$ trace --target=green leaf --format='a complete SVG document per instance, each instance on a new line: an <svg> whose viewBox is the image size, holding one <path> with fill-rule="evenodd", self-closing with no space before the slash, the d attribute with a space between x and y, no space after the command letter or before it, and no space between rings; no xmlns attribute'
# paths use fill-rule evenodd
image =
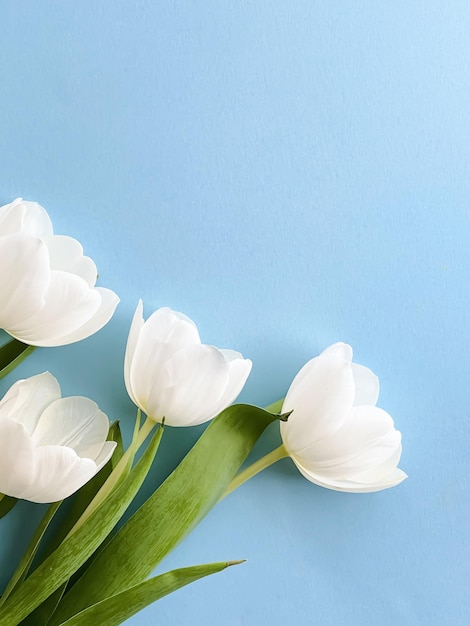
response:
<svg viewBox="0 0 470 626"><path fill-rule="evenodd" d="M62 502L60 501L50 505L47 511L36 530L20 562L8 584L0 600L0 607L4 604L16 586L26 577L40 543L51 521Z"/></svg>
<svg viewBox="0 0 470 626"><path fill-rule="evenodd" d="M9 373L17 366L30 354L35 350L35 346L30 346L23 343L16 339L12 339L0 347L0 380Z"/></svg>
<svg viewBox="0 0 470 626"><path fill-rule="evenodd" d="M31 613L26 618L20 622L20 626L47 626L51 617L58 605L60 600L65 592L68 582L65 582Z"/></svg>
<svg viewBox="0 0 470 626"><path fill-rule="evenodd" d="M219 572L230 566L244 561L232 561L193 566L174 570L158 576L134 586L88 608L62 623L61 626L90 626L90 624L98 624L102 626L117 626L150 604L186 585L206 576Z"/></svg>
<svg viewBox="0 0 470 626"><path fill-rule="evenodd" d="M146 579L158 564L201 520L217 502L240 467L265 428L279 417L250 405L235 405L225 410L213 421L181 463L159 488L116 534L98 554L85 573L63 598L52 621L52 626L56 626L66 619L82 610Z"/></svg>
<svg viewBox="0 0 470 626"><path fill-rule="evenodd" d="M117 420L111 424L107 440L113 441L117 444L111 459L111 468L114 469L122 457L124 453L124 448L122 436L119 421Z"/></svg>
<svg viewBox="0 0 470 626"><path fill-rule="evenodd" d="M163 429L159 428L138 463L129 475L79 529L64 540L61 544L9 597L0 613L0 626L16 626L59 587L90 557L106 538L119 520L136 494L149 470L159 444Z"/></svg>
<svg viewBox="0 0 470 626"><path fill-rule="evenodd" d="M4 516L15 506L19 499L1 494L0 495L0 520Z"/></svg>

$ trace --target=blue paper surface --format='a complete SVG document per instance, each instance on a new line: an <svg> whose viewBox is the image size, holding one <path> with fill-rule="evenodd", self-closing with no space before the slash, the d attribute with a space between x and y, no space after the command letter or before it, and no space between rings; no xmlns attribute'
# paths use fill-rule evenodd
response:
<svg viewBox="0 0 470 626"><path fill-rule="evenodd" d="M1 395L16 379L48 370L58 377L65 395L89 395L130 434L135 410L124 389L122 363L129 324L139 296L143 298L147 315L163 304L184 312L197 322L204 342L240 350L255 363L241 400L263 405L282 397L300 366L336 340L352 343L357 361L373 369L382 381L379 405L388 411L403 434L402 466L410 478L394 490L362 495L334 493L308 483L288 459L262 473L222 502L157 571L213 560L248 559L245 564L189 586L130 619L129 624L268 626L457 625L469 624L469 448L470 170L470 5L466 2L225 2L83 1L5 2L0 4L0 205L19 197L40 202L50 212L56 232L78 238L99 267L99 283L118 292L122 301L112 322L96 336L69 347L39 350L0 384ZM15 546L25 542L42 508L24 503L0 523L1 582L14 568ZM200 429L170 431L146 489L148 494L196 439ZM268 430L252 458L279 444L278 431Z"/></svg>

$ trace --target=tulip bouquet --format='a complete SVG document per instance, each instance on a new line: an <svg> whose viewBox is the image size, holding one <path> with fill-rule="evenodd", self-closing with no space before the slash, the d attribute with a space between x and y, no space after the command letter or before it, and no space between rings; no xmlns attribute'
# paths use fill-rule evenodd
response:
<svg viewBox="0 0 470 626"><path fill-rule="evenodd" d="M378 379L370 370L352 362L352 348L342 342L333 345L307 363L295 377L285 398L264 409L233 403L244 386L252 364L239 353L201 343L197 327L188 317L164 307L143 319L143 304L139 302L129 331L123 374L128 394L138 409L131 443L125 449L118 422L112 423L92 400L82 397L62 397L58 381L47 371L14 383L0 401L0 515L6 515L19 499L50 504L0 599L0 626L83 626L91 624L115 626L168 593L239 562L222 562L191 566L148 578L157 565L182 540L220 499L264 468L288 455L305 478L318 485L339 491L370 492L395 486L407 477L397 466L401 455L401 437L388 413L376 406L379 389ZM7 337L0 346L0 378L11 372L35 347L66 345L92 335L109 321L119 300L111 290L96 287L97 267L74 238L55 235L47 212L36 203L17 200L0 208L0 327ZM213 420L181 463L117 532L116 527L147 476L166 428L197 425ZM265 428L276 420L280 425L281 446L240 472L243 463Z"/></svg>

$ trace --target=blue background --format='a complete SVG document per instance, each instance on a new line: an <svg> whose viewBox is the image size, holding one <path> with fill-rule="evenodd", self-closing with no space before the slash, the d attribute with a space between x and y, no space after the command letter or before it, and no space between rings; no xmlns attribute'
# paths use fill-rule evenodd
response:
<svg viewBox="0 0 470 626"><path fill-rule="evenodd" d="M334 493L307 483L288 459L265 471L221 503L158 570L214 560L246 558L249 562L189 586L129 620L129 624L252 626L308 625L460 625L469 624L469 401L470 57L470 5L464 1L326 2L259 2L52 1L2 1L0 9L0 205L19 196L42 203L52 216L56 232L77 237L99 266L100 284L114 289L123 298L117 313L105 330L77 345L39 351L0 384L2 394L16 379L48 369L60 379L64 393L89 395L113 418L121 418L130 432L134 411L123 386L122 362L130 319L139 296L144 299L146 315L162 304L183 311L197 321L204 342L237 349L254 360L253 372L241 399L262 405L280 398L303 363L337 339L353 344L356 360L372 368L381 377L380 405L392 415L405 440L401 466L411 477L396 489L365 495ZM12 570L15 545L24 542L42 508L24 503L0 523L3 580ZM146 487L147 494L193 443L201 429L167 430L165 448ZM278 444L279 434L273 427L255 451L254 458Z"/></svg>

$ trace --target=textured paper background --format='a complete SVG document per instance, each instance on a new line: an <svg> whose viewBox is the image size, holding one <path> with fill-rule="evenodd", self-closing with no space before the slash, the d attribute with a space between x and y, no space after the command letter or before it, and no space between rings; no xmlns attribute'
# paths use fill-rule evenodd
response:
<svg viewBox="0 0 470 626"><path fill-rule="evenodd" d="M48 369L60 379L65 394L87 394L130 430L134 412L123 387L121 362L132 311L141 296L147 313L164 304L183 311L197 321L204 341L241 350L255 364L242 399L263 405L283 395L296 371L308 359L337 339L352 343L357 361L370 366L382 379L380 405L391 413L404 434L403 468L411 477L397 489L369 495L335 494L307 483L287 460L256 478L222 503L160 569L214 560L248 558L248 563L179 591L130 620L129 624L256 626L285 624L339 626L469 624L469 367L470 87L470 8L467 2L298 2L10 1L0 3L0 205L18 196L40 201L52 215L56 231L77 237L98 264L101 284L115 289L123 299L114 320L102 333L78 345L39 352L0 384L0 394L17 378ZM24 541L40 508L23 504L0 525L2 580L13 566L11 541ZM168 431L164 450L146 487L147 492L187 450L199 431ZM275 428L267 433L256 455L278 444Z"/></svg>

